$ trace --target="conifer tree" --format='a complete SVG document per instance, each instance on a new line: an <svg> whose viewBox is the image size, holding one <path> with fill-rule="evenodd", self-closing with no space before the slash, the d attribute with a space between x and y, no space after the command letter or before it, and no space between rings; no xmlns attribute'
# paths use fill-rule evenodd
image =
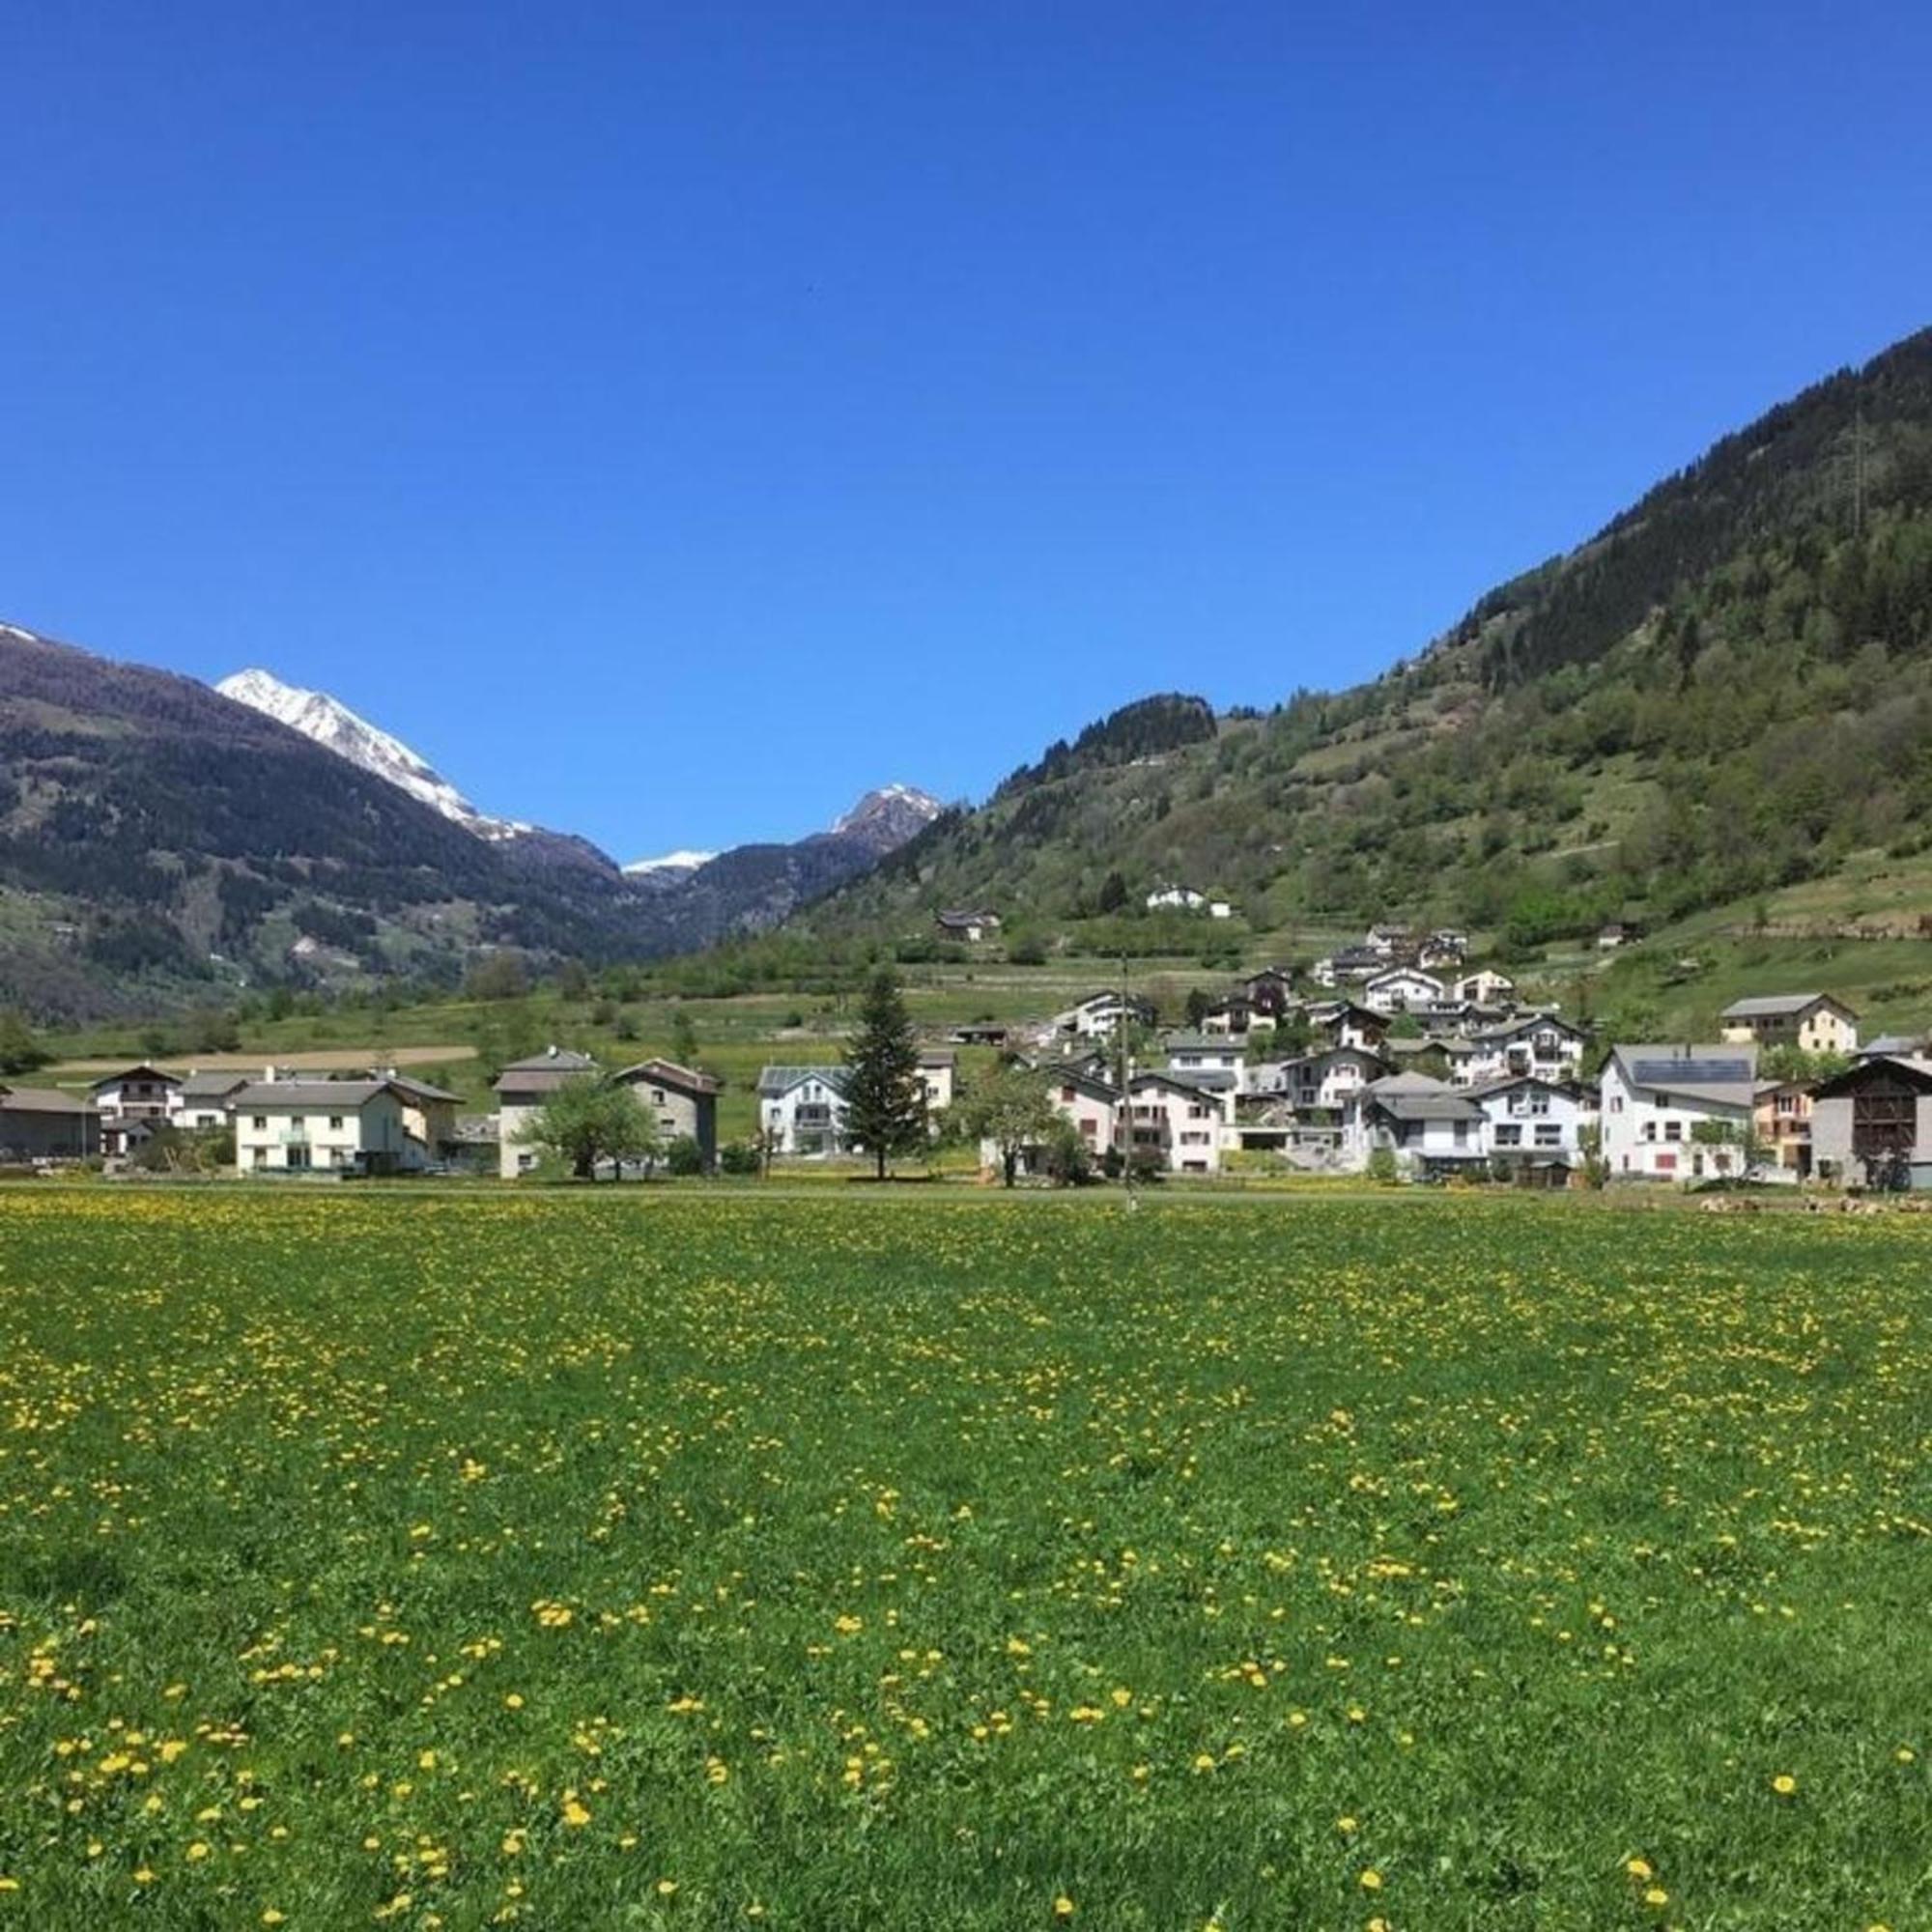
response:
<svg viewBox="0 0 1932 1932"><path fill-rule="evenodd" d="M889 1158L920 1149L927 1138L924 1099L919 1077L919 1057L916 1038L895 973L882 966L868 981L860 1009L859 1028L846 1049L848 1125L852 1138L875 1158L877 1179L884 1180Z"/></svg>

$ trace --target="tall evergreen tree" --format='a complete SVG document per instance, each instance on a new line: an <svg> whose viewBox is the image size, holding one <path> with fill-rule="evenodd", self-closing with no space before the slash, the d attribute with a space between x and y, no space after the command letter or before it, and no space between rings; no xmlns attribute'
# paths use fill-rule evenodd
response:
<svg viewBox="0 0 1932 1932"><path fill-rule="evenodd" d="M846 1047L848 1123L852 1138L874 1156L877 1178L883 1181L890 1157L916 1151L926 1142L926 1122L916 1037L895 973L882 966L867 983L861 1007L858 1031Z"/></svg>

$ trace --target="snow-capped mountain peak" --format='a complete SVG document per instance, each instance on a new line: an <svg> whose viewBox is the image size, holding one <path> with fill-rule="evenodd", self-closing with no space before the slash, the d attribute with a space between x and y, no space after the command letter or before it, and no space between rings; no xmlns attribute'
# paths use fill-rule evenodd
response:
<svg viewBox="0 0 1932 1932"><path fill-rule="evenodd" d="M496 818L484 812L412 749L327 694L288 684L262 668L248 668L218 681L214 688L221 695L279 721L359 767L390 782L479 837L494 841L522 836L532 828L519 822Z"/></svg>
<svg viewBox="0 0 1932 1932"><path fill-rule="evenodd" d="M943 808L937 799L917 787L895 781L867 792L830 828L833 834L857 838L875 847L881 855L904 843L939 815Z"/></svg>

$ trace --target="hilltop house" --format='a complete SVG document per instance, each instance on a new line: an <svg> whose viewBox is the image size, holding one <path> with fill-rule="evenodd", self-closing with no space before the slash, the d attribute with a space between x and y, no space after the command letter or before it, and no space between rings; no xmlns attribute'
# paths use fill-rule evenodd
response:
<svg viewBox="0 0 1932 1932"><path fill-rule="evenodd" d="M1450 988L1451 995L1456 1001L1474 1006L1497 1006L1514 998L1517 991L1516 983L1507 976L1492 968L1483 968L1458 979Z"/></svg>
<svg viewBox="0 0 1932 1932"><path fill-rule="evenodd" d="M1246 999L1254 1015L1277 1022L1285 1018L1294 1006L1292 977L1286 969L1271 966L1260 969L1242 981L1239 990Z"/></svg>
<svg viewBox="0 0 1932 1932"><path fill-rule="evenodd" d="M940 910L935 917L935 928L945 937L976 944L1000 931L1003 923L997 914L985 909Z"/></svg>
<svg viewBox="0 0 1932 1932"><path fill-rule="evenodd" d="M1388 1017L1350 1000L1328 1001L1309 1008L1307 1016L1314 1030L1324 1035L1332 1045L1373 1051L1380 1048L1388 1035Z"/></svg>
<svg viewBox="0 0 1932 1932"><path fill-rule="evenodd" d="M599 1076L598 1063L586 1055L551 1045L541 1054L507 1065L494 1084L498 1105L499 1128L499 1173L503 1179L512 1179L536 1167L540 1151L523 1139L532 1116L561 1088L572 1080Z"/></svg>
<svg viewBox="0 0 1932 1932"><path fill-rule="evenodd" d="M0 1162L16 1163L92 1158L100 1152L100 1116L91 1099L53 1089L13 1086L0 1081Z"/></svg>
<svg viewBox="0 0 1932 1932"><path fill-rule="evenodd" d="M1612 1177L1662 1179L1742 1178L1745 1171L1744 1140L1752 1123L1757 1050L1754 1044L1722 1043L1710 1045L1627 1045L1614 1047L1603 1070L1600 1092L1603 1156Z"/></svg>
<svg viewBox="0 0 1932 1932"><path fill-rule="evenodd" d="M1812 1089L1811 1142L1815 1170L1825 1178L1866 1185L1932 1187L1932 1060L1916 1057L1867 1058Z"/></svg>
<svg viewBox="0 0 1932 1932"><path fill-rule="evenodd" d="M1310 975L1318 984L1329 988L1345 984L1356 984L1385 969L1392 963L1390 953L1372 947L1343 948L1316 961Z"/></svg>
<svg viewBox="0 0 1932 1932"><path fill-rule="evenodd" d="M1124 1018L1129 1025L1153 1025L1157 1016L1151 1002L1140 996L1103 990L1090 996L1055 1018L1055 1027L1062 1032L1071 1032L1083 1037L1103 1037L1113 1035Z"/></svg>
<svg viewBox="0 0 1932 1932"><path fill-rule="evenodd" d="M773 1153L787 1155L822 1155L847 1151L852 1147L848 1127L847 1068L843 1065L767 1065L761 1072L757 1088L760 1127Z"/></svg>
<svg viewBox="0 0 1932 1932"><path fill-rule="evenodd" d="M412 1098L389 1078L344 1079L292 1077L264 1080L245 1085L233 1095L237 1172L242 1175L310 1172L385 1174L419 1171L435 1157L432 1148L407 1129L405 1114Z"/></svg>
<svg viewBox="0 0 1932 1932"><path fill-rule="evenodd" d="M1720 1014L1720 1036L1725 1042L1754 1042L1761 1047L1789 1046L1810 1054L1850 1055L1859 1045L1858 1016L1852 1009L1830 994L1795 994L1744 998L1731 1003Z"/></svg>
<svg viewBox="0 0 1932 1932"><path fill-rule="evenodd" d="M1366 980L1361 986L1361 1002L1373 1010L1386 1014L1408 1012L1443 999L1446 988L1441 980L1414 966L1399 965L1384 969Z"/></svg>
<svg viewBox="0 0 1932 1932"><path fill-rule="evenodd" d="M656 1057L616 1071L611 1082L631 1089L653 1121L664 1143L687 1137L697 1146L704 1171L709 1172L715 1164L717 1152L716 1109L723 1082L712 1075Z"/></svg>

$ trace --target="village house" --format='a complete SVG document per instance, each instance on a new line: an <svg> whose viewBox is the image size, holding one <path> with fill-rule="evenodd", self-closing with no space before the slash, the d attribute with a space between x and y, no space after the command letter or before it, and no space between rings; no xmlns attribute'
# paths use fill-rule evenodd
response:
<svg viewBox="0 0 1932 1932"><path fill-rule="evenodd" d="M1760 1080L1754 1087L1753 1116L1754 1135L1764 1151L1764 1159L1781 1171L1802 1179L1810 1173L1812 1155L1811 1137L1812 1094L1808 1085L1801 1081Z"/></svg>
<svg viewBox="0 0 1932 1932"><path fill-rule="evenodd" d="M101 1153L110 1159L126 1157L155 1127L176 1124L181 1106L184 1083L181 1077L145 1062L96 1080L90 1090L90 1097L99 1114Z"/></svg>
<svg viewBox="0 0 1932 1932"><path fill-rule="evenodd" d="M971 910L941 910L935 917L935 926L943 936L976 945L1001 930L1002 921L997 914L984 909Z"/></svg>
<svg viewBox="0 0 1932 1932"><path fill-rule="evenodd" d="M1041 1068L1049 1084L1049 1098L1055 1109L1069 1121L1094 1158L1097 1159L1115 1143L1120 1096L1118 1089L1091 1065L1074 1064Z"/></svg>
<svg viewBox="0 0 1932 1932"><path fill-rule="evenodd" d="M1156 888L1146 895L1144 903L1147 910L1204 910L1208 902L1208 895L1189 886L1179 884L1165 884Z"/></svg>
<svg viewBox="0 0 1932 1932"><path fill-rule="evenodd" d="M1745 998L1734 1002L1720 1013L1720 1037L1727 1043L1754 1042L1762 1048L1787 1046L1810 1054L1849 1055L1858 1049L1858 1016L1851 1009L1829 994L1795 994Z"/></svg>
<svg viewBox="0 0 1932 1932"><path fill-rule="evenodd" d="M1486 1085L1503 1078L1532 1075L1554 1081L1575 1078L1580 1070L1588 1039L1581 1030L1550 1012L1530 1012L1467 1037L1445 1039L1450 1080L1457 1086Z"/></svg>
<svg viewBox="0 0 1932 1932"><path fill-rule="evenodd" d="M230 1071L192 1072L183 1081L175 1123L187 1130L200 1131L217 1129L227 1124L231 1114L233 1095L251 1081L246 1072Z"/></svg>
<svg viewBox="0 0 1932 1932"><path fill-rule="evenodd" d="M1329 1045L1378 1051L1388 1037L1388 1017L1353 1001L1340 1000L1311 1005L1306 1011L1312 1029L1325 1037Z"/></svg>
<svg viewBox="0 0 1932 1932"><path fill-rule="evenodd" d="M759 1122L768 1147L775 1154L815 1156L847 1152L852 1146L848 1128L847 1067L838 1065L768 1065L762 1070L758 1084Z"/></svg>
<svg viewBox="0 0 1932 1932"><path fill-rule="evenodd" d="M1370 927L1366 936L1363 950L1372 953L1384 964L1413 958L1416 945L1414 931L1406 925L1390 923L1378 923Z"/></svg>
<svg viewBox="0 0 1932 1932"><path fill-rule="evenodd" d="M1273 1019L1263 1014L1245 993L1236 992L1225 996L1204 1010L1199 1029L1205 1035L1237 1038L1244 1037L1257 1028L1273 1026Z"/></svg>
<svg viewBox="0 0 1932 1932"><path fill-rule="evenodd" d="M370 1077L386 1080L398 1094L402 1103L406 1135L423 1146L430 1160L439 1164L449 1159L458 1147L457 1121L458 1096L388 1067L374 1068Z"/></svg>
<svg viewBox="0 0 1932 1932"><path fill-rule="evenodd" d="M954 1096L957 1068L957 1054L942 1048L926 1048L920 1051L918 1077L922 1087L923 1103L930 1118L952 1106Z"/></svg>
<svg viewBox="0 0 1932 1932"><path fill-rule="evenodd" d="M1342 1125L1342 1151L1346 1165L1364 1169L1379 1150L1393 1154L1398 1172L1409 1179L1435 1179L1457 1172L1473 1172L1485 1158L1483 1111L1468 1096L1429 1076L1406 1072L1375 1080L1346 1101Z"/></svg>
<svg viewBox="0 0 1932 1932"><path fill-rule="evenodd" d="M1082 1037L1104 1037L1113 1035L1124 1018L1129 1025L1152 1026L1156 1016L1152 1003L1141 996L1103 991L1089 996L1071 1009L1056 1016L1054 1024L1059 1032L1070 1032Z"/></svg>
<svg viewBox="0 0 1932 1932"><path fill-rule="evenodd" d="M1376 1079L1383 1077L1390 1069L1374 1052L1358 1047L1341 1046L1314 1051L1301 1056L1258 1065L1249 1072L1249 1092L1284 1100L1298 1117L1321 1116L1338 1119L1348 1100Z"/></svg>
<svg viewBox="0 0 1932 1932"><path fill-rule="evenodd" d="M1149 1071L1133 1075L1128 1082L1125 1110L1128 1120L1127 1155L1142 1162L1154 1160L1173 1173L1203 1175L1219 1172L1223 1125L1233 1122L1234 1094L1220 1094L1196 1080L1175 1073Z"/></svg>
<svg viewBox="0 0 1932 1932"><path fill-rule="evenodd" d="M987 1021L962 1024L953 1028L949 1037L956 1044L1001 1047L1008 1042L1011 1030L1008 1023Z"/></svg>
<svg viewBox="0 0 1932 1932"><path fill-rule="evenodd" d="M1450 990L1455 1000L1473 1006L1499 1006L1513 999L1517 992L1516 981L1492 968L1481 968L1455 980Z"/></svg>
<svg viewBox="0 0 1932 1932"><path fill-rule="evenodd" d="M405 1128L406 1096L394 1082L384 1078L338 1079L300 1076L250 1082L233 1095L237 1172L241 1175L325 1173L394 1174L419 1171L433 1161L432 1149Z"/></svg>
<svg viewBox="0 0 1932 1932"><path fill-rule="evenodd" d="M1814 1168L1821 1178L1859 1186L1932 1188L1932 1061L1921 1057L1863 1058L1850 1068L1818 1084L1812 1091L1810 1133Z"/></svg>
<svg viewBox="0 0 1932 1932"><path fill-rule="evenodd" d="M1466 957L1470 941L1467 933L1456 928L1437 928L1425 935L1416 949L1416 962L1426 970L1438 971L1460 967Z"/></svg>
<svg viewBox="0 0 1932 1932"><path fill-rule="evenodd" d="M630 1088L654 1122L663 1143L689 1138L698 1149L703 1171L710 1172L716 1163L718 1144L716 1121L717 1100L724 1083L715 1076L656 1057L621 1069L611 1075L612 1084Z"/></svg>
<svg viewBox="0 0 1932 1932"><path fill-rule="evenodd" d="M100 1153L100 1117L92 1100L60 1090L0 1084L0 1163L14 1164L90 1159Z"/></svg>
<svg viewBox="0 0 1932 1932"><path fill-rule="evenodd" d="M1163 1041L1168 1071L1182 1075L1216 1092L1237 1095L1246 1091L1247 1049L1244 1042L1226 1037L1201 1033L1179 1032L1167 1036Z"/></svg>
<svg viewBox="0 0 1932 1932"><path fill-rule="evenodd" d="M1399 965L1378 972L1363 982L1360 997L1363 1004L1377 1012L1390 1014L1407 1012L1444 998L1445 988L1441 980L1414 966Z"/></svg>
<svg viewBox="0 0 1932 1932"><path fill-rule="evenodd" d="M1721 1043L1706 1045L1652 1044L1614 1046L1603 1070L1600 1089L1602 1154L1611 1177L1680 1180L1709 1178L1742 1179L1745 1171L1744 1142L1751 1125L1755 1096L1757 1048L1754 1044Z"/></svg>
<svg viewBox="0 0 1932 1932"><path fill-rule="evenodd" d="M1372 947L1344 948L1316 961L1310 974L1317 983L1327 989L1347 984L1358 984L1392 964L1389 953Z"/></svg>
<svg viewBox="0 0 1932 1932"><path fill-rule="evenodd" d="M570 1081L598 1076L600 1069L592 1057L552 1045L541 1054L506 1065L495 1083L499 1123L499 1175L508 1179L535 1169L541 1151L524 1138L533 1115Z"/></svg>
<svg viewBox="0 0 1932 1932"><path fill-rule="evenodd" d="M1508 1076L1467 1091L1467 1096L1485 1115L1485 1147L1491 1160L1543 1167L1558 1164L1571 1171L1581 1166L1585 1153L1585 1135L1599 1125L1598 1096L1588 1086L1531 1075Z"/></svg>
<svg viewBox="0 0 1932 1932"><path fill-rule="evenodd" d="M1240 990L1249 1002L1253 1014L1278 1022L1286 1017L1295 1005L1291 975L1285 969L1269 966L1259 970L1242 982Z"/></svg>

